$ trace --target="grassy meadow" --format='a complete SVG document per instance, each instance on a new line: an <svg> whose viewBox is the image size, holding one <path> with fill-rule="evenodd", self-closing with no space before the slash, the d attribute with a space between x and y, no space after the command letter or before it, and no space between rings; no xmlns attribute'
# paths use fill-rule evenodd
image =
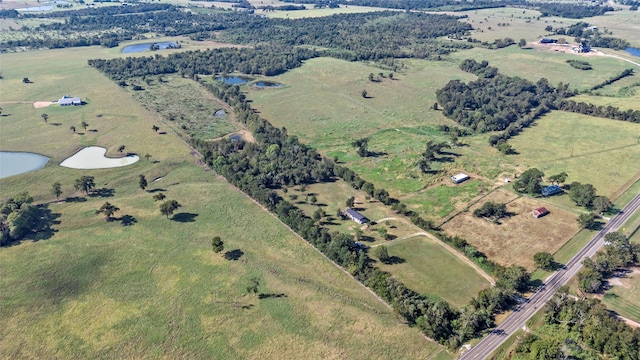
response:
<svg viewBox="0 0 640 360"><path fill-rule="evenodd" d="M637 124L558 111L554 111L537 121L535 125L509 141L520 154L512 157L523 169L530 167L536 167L548 175L556 174L564 171L569 174L568 183L575 181L594 184L600 195L609 196L640 171L637 166L640 161L640 128Z"/></svg>
<svg viewBox="0 0 640 360"><path fill-rule="evenodd" d="M55 218L53 231L0 250L0 328L0 357L5 358L286 358L451 358L441 347L424 339L420 332L401 323L389 308L229 184L195 164L189 148L171 132L160 136L150 128L155 124L162 126L162 119L140 106L127 92L85 64L88 58L105 57L109 49L83 48L2 55L3 88L12 90L3 93L0 150L37 152L52 158L44 169L0 180L0 200L28 190L37 203L46 203ZM58 167L59 162L87 144L107 147L109 156L117 156L117 147L125 144L127 152L153 155L129 167L99 170L75 170ZM151 195L161 191L182 205L172 221L161 215ZM50 107L35 109L31 102L56 99L66 94L80 97L88 103L80 107ZM97 188L105 190L86 197L72 188L73 181L83 175L95 176ZM106 200L121 208L111 223L94 213ZM232 261L212 252L210 242L213 235L221 236ZM50 193L51 184L58 180L63 186L63 196L72 200L58 203ZM258 277L260 296L248 295L246 288L251 277ZM148 192L138 188L137 180L141 173L150 181ZM79 125L83 120L90 124L85 132ZM50 115L46 125L41 117L42 112ZM22 77L29 77L33 83L23 84ZM68 128L76 126L75 134Z"/></svg>
<svg viewBox="0 0 640 360"><path fill-rule="evenodd" d="M387 245L389 255L396 261L392 264L377 264L380 268L391 273L411 289L420 293L434 294L444 299L454 306L458 308L468 303L480 290L489 286L488 281L476 273L468 271L468 265L458 257L453 254L438 243L424 236L415 236L404 240L399 240Z"/></svg>

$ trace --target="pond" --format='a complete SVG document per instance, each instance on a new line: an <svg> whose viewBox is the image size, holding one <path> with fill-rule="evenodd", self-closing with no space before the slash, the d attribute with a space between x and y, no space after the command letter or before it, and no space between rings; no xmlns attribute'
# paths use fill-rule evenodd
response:
<svg viewBox="0 0 640 360"><path fill-rule="evenodd" d="M49 158L38 154L25 152L10 152L0 151L0 178L2 178L38 170L45 166L49 159Z"/></svg>
<svg viewBox="0 0 640 360"><path fill-rule="evenodd" d="M254 84L255 87L262 88L273 88L282 87L282 84L273 82L265 81L259 81Z"/></svg>
<svg viewBox="0 0 640 360"><path fill-rule="evenodd" d="M237 76L233 75L235 76L220 76L216 77L216 81L221 81L229 85L240 85L245 84L250 81L251 81L251 78L242 76Z"/></svg>
<svg viewBox="0 0 640 360"><path fill-rule="evenodd" d="M640 58L640 48L629 47L624 50L634 56L639 56Z"/></svg>
<svg viewBox="0 0 640 360"><path fill-rule="evenodd" d="M29 12L48 11L53 9L53 6L37 6L35 7L31 7L23 8L15 9L19 11Z"/></svg>
<svg viewBox="0 0 640 360"><path fill-rule="evenodd" d="M169 48L177 48L178 44L174 42L155 42L153 43L147 43L131 45L127 46L122 49L122 53L134 53L146 51L149 51L152 45L157 45L157 50L161 50Z"/></svg>
<svg viewBox="0 0 640 360"><path fill-rule="evenodd" d="M139 161L139 156L132 154L127 154L126 156L118 158L111 158L105 157L106 149L101 147L91 146L92 147L87 147L79 151L72 156L66 159L60 164L61 166L76 169L99 169L120 167L130 165L138 161Z"/></svg>

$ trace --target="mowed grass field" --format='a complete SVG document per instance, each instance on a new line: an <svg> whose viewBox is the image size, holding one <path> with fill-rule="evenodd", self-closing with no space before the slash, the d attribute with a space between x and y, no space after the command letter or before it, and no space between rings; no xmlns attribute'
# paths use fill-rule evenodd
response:
<svg viewBox="0 0 640 360"><path fill-rule="evenodd" d="M28 190L38 202L51 202L48 206L56 219L52 234L39 236L40 241L25 240L15 246L0 248L0 329L0 357L5 358L317 358L450 358L447 352L398 320L391 310L224 180L194 164L189 148L173 134L156 135L150 127L162 121L136 103L115 84L86 65L86 59L105 56L98 47L3 55L3 87L13 91L3 93L3 116L0 121L0 150L34 151L52 158L45 169L0 180L0 200ZM152 154L152 158L124 168L86 171L61 168L56 163L85 145L105 146L113 156L121 143L131 152ZM161 216L150 192L139 189L136 181L141 173L150 180L149 191L161 191L182 205L174 221ZM34 109L30 101L56 99L65 94L83 97L89 103L83 107ZM103 195L84 196L71 188L74 180L83 175L95 176L97 188L105 188ZM211 250L211 237L218 235L236 260L226 260ZM120 208L113 223L94 213L106 200ZM56 203L49 187L57 180L63 185L63 197L76 198L73 202ZM246 289L250 277L259 277L261 297L248 295ZM83 121L96 131L74 135L68 128ZM128 215L133 221L132 226L123 226L119 218ZM39 117L44 111L50 115L48 125ZM29 77L33 84L22 84L22 77Z"/></svg>
<svg viewBox="0 0 640 360"><path fill-rule="evenodd" d="M424 236L416 236L405 240L398 240L387 245L389 255L396 258L398 263L388 265L378 264L380 268L391 273L411 289L420 293L427 293L437 295L451 303L455 307L460 308L476 296L481 289L491 286L485 279L476 273L465 271L468 266L459 258L434 241Z"/></svg>
<svg viewBox="0 0 640 360"><path fill-rule="evenodd" d="M575 181L594 184L600 195L609 196L640 171L637 165L640 161L640 128L637 124L558 111L554 111L540 118L533 127L527 129L521 134L509 141L520 154L512 157L522 169L536 167L549 176L563 171L569 174L568 183Z"/></svg>
<svg viewBox="0 0 640 360"><path fill-rule="evenodd" d="M484 253L491 259L505 266L514 264L522 266L531 271L535 269L533 255L538 252L547 252L554 253L569 239L578 232L577 215L559 208L546 205L535 199L519 196L513 193L501 189L493 192L471 207L468 212L461 213L445 224L443 228L448 234L461 236ZM475 217L472 212L488 201L507 203L507 211L514 215L501 219L499 225L488 220ZM532 217L532 211L541 206L549 208L550 214L538 219Z"/></svg>

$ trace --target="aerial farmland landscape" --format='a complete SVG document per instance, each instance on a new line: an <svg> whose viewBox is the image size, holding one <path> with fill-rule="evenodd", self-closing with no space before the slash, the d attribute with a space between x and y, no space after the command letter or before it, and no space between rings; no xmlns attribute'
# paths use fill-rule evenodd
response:
<svg viewBox="0 0 640 360"><path fill-rule="evenodd" d="M0 359L640 359L640 12L637 0L257 0L187 1L1 0L0 5Z"/></svg>

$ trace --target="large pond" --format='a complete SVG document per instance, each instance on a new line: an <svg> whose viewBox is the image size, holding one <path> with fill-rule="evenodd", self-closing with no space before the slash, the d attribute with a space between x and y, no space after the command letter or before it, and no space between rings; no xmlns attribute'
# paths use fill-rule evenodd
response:
<svg viewBox="0 0 640 360"><path fill-rule="evenodd" d="M640 57L640 48L628 47L630 48L626 48L625 51L631 54L631 55Z"/></svg>
<svg viewBox="0 0 640 360"><path fill-rule="evenodd" d="M49 159L49 158L38 154L25 152L8 152L0 151L0 178L2 178L20 174L29 172L40 169L45 166Z"/></svg>
<svg viewBox="0 0 640 360"><path fill-rule="evenodd" d="M99 169L120 167L130 165L138 161L139 161L139 156L131 154L118 158L109 158L105 157L106 149L101 147L91 146L92 147L87 147L81 150L72 156L66 159L60 164L61 166L76 169Z"/></svg>
<svg viewBox="0 0 640 360"><path fill-rule="evenodd" d="M149 51L152 45L156 45L156 50L161 50L169 48L176 48L178 45L174 42L155 42L153 43L147 43L131 45L127 46L122 49L122 53L136 53L138 52Z"/></svg>
<svg viewBox="0 0 640 360"><path fill-rule="evenodd" d="M238 76L234 75L235 76L220 76L216 77L216 81L221 81L229 85L242 85L247 83L252 80L251 78L242 76Z"/></svg>

